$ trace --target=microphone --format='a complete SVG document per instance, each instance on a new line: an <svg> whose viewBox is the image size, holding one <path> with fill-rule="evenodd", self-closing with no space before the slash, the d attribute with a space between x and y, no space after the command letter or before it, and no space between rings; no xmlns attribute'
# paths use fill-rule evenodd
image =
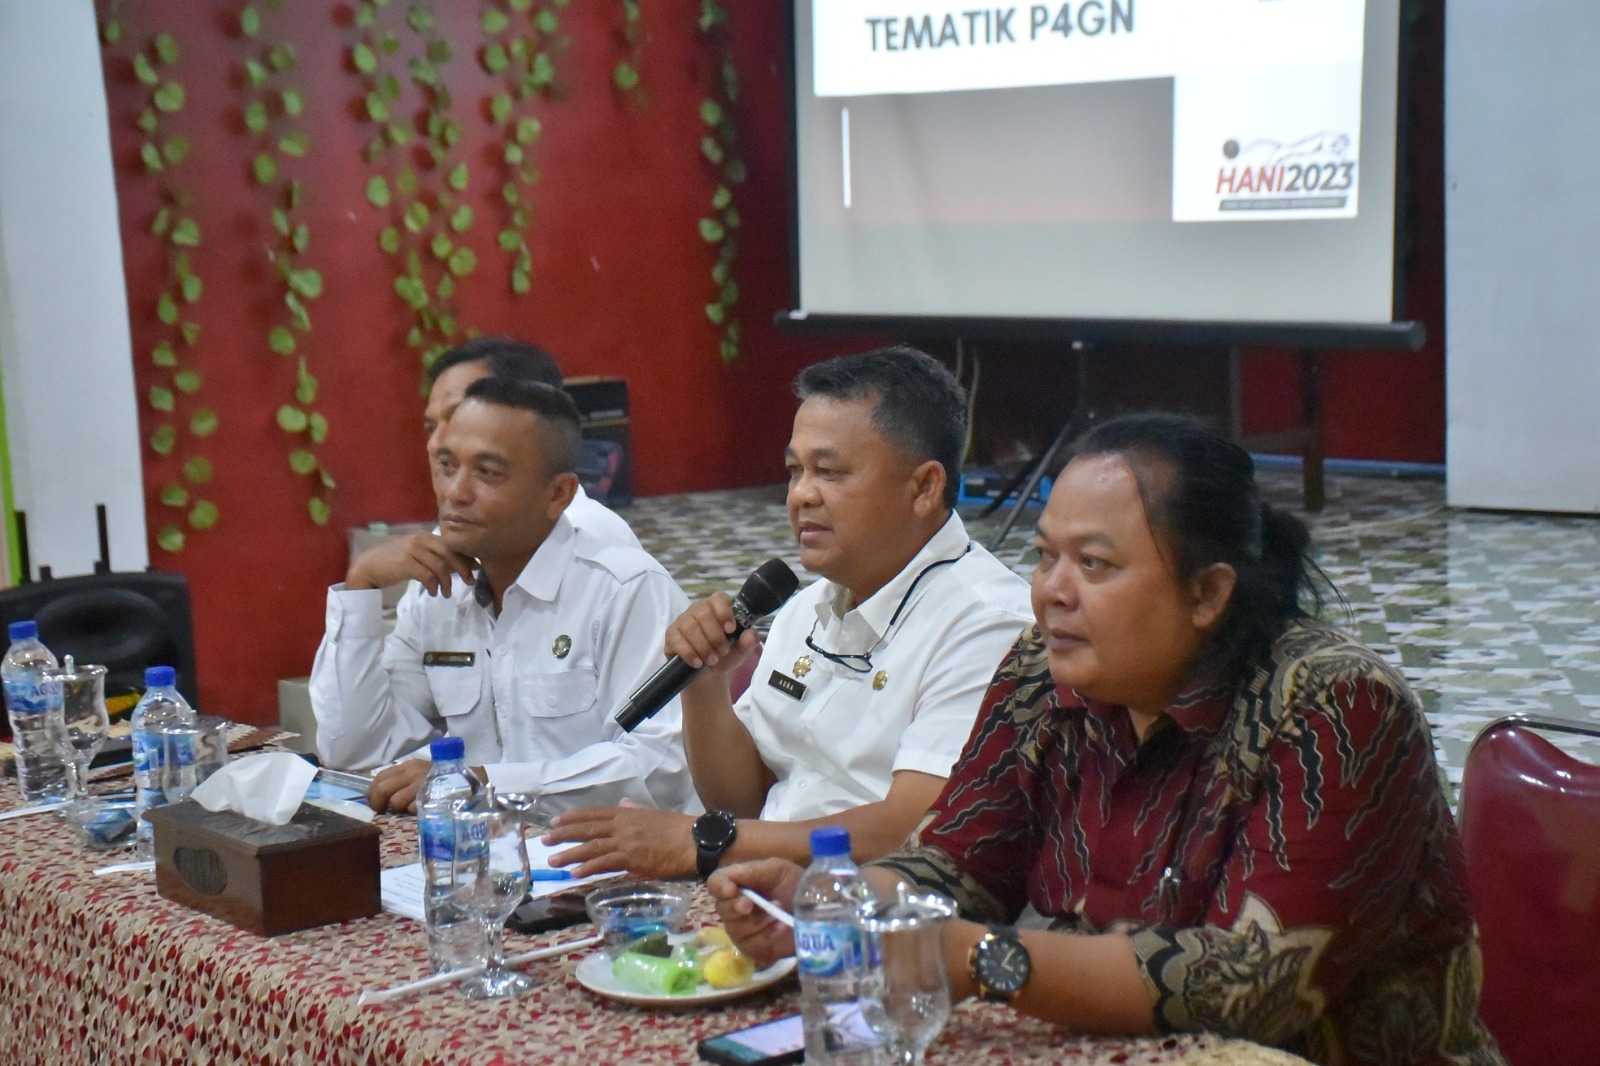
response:
<svg viewBox="0 0 1600 1066"><path fill-rule="evenodd" d="M749 576L731 602L737 628L729 638L731 644L758 619L776 610L794 594L798 587L798 578L782 560L774 558L764 563ZM630 696L613 720L626 732L631 732L678 695L700 671L674 655Z"/></svg>

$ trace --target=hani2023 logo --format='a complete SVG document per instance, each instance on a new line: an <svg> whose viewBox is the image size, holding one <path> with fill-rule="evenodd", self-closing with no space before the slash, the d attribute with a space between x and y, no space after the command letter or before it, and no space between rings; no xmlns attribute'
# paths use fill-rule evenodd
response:
<svg viewBox="0 0 1600 1066"><path fill-rule="evenodd" d="M1221 153L1228 162L1219 167L1215 192L1219 198L1218 209L1224 212L1275 210L1344 209L1355 186L1358 159L1351 153L1351 136L1325 130L1290 143L1261 138L1243 146L1231 139L1224 144Z"/></svg>

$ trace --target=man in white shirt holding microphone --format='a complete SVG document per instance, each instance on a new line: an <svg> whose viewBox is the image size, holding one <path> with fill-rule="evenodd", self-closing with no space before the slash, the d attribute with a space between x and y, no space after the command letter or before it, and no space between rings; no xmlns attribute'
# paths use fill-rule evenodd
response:
<svg viewBox="0 0 1600 1066"><path fill-rule="evenodd" d="M934 800L966 740L993 672L1031 615L1028 585L970 538L953 509L965 432L965 394L948 370L922 352L900 347L832 359L803 370L795 384L801 401L787 453L789 515L804 567L822 577L792 600L775 617L749 687L736 704L729 695L728 674L755 651L756 636L747 631L730 647L728 638L737 628L730 598L720 593L694 604L668 628L664 651L702 670L682 692L684 740L695 788L708 813L700 817L630 806L584 807L558 815L546 843L574 845L552 855L556 863L580 862L579 875L619 869L647 877L706 876L721 863L776 855L806 862L811 828L824 824L848 827L857 859L876 857L901 843Z"/></svg>

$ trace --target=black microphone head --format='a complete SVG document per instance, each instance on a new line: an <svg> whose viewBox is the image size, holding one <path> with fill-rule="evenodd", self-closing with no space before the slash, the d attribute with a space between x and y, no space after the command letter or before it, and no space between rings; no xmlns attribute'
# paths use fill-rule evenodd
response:
<svg viewBox="0 0 1600 1066"><path fill-rule="evenodd" d="M758 618L774 612L795 593L799 585L799 579L781 559L773 558L762 564L745 581L738 594L738 598L744 605L752 618Z"/></svg>

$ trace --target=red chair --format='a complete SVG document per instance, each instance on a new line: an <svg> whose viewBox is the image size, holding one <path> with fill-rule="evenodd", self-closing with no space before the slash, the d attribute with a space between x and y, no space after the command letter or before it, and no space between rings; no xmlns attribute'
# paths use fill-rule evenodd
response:
<svg viewBox="0 0 1600 1066"><path fill-rule="evenodd" d="M1513 1066L1600 1061L1600 767L1570 756L1537 733L1545 731L1600 737L1600 728L1579 722L1515 714L1491 723L1475 738L1466 760L1460 806L1460 818L1469 885L1484 958L1482 1017Z"/></svg>

